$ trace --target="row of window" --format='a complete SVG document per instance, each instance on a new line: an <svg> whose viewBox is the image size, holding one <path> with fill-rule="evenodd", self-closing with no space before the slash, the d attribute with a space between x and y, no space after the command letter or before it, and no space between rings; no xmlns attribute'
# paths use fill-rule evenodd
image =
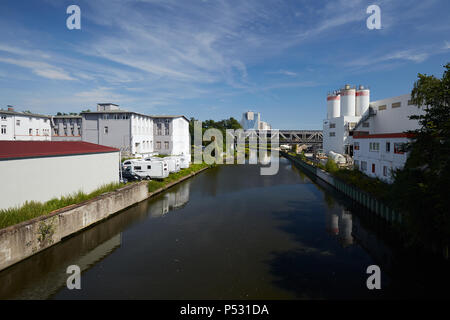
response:
<svg viewBox="0 0 450 320"><path fill-rule="evenodd" d="M7 127L6 125L2 125L0 129L0 134L5 135L7 134ZM42 134L45 136L49 136L50 130L48 129L42 129ZM39 130L41 129L35 129L36 136L39 136L41 131ZM34 130L30 128L29 131L29 135L32 136Z"/></svg>
<svg viewBox="0 0 450 320"><path fill-rule="evenodd" d="M406 144L404 143L394 143L394 153L397 154L404 154ZM380 148L380 143L378 142L370 142L369 145L369 151L375 152L379 152ZM391 143L386 141L385 145L385 149L386 153L390 153L391 151ZM360 150L360 142L354 142L354 150Z"/></svg>
<svg viewBox="0 0 450 320"><path fill-rule="evenodd" d="M360 167L361 171L366 172L367 170L367 162L365 161L361 161L361 166L359 166L359 161L357 160L355 160L355 167L358 168ZM383 166L383 176L387 177L389 174L390 168L387 166ZM373 173L377 172L376 171L376 165L373 163L372 162L371 171Z"/></svg>
<svg viewBox="0 0 450 320"><path fill-rule="evenodd" d="M401 102L396 102L391 104L391 108L397 108L401 107ZM379 111L385 110L387 109L387 105L380 105L378 108ZM414 105L412 101L413 100L408 100L407 104L410 105Z"/></svg>
<svg viewBox="0 0 450 320"><path fill-rule="evenodd" d="M6 121L7 119L7 117L6 116L2 116L0 117L1 121ZM16 121L16 125L19 126L20 126L21 120L17 119ZM48 119L44 119L46 118L43 119L45 124L46 122L47 124ZM33 118L29 118L30 122L32 119Z"/></svg>

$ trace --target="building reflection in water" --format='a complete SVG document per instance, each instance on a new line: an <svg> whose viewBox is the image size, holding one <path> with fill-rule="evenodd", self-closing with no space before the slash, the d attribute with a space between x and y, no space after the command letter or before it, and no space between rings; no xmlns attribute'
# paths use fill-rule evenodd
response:
<svg viewBox="0 0 450 320"><path fill-rule="evenodd" d="M353 244L352 227L352 215L350 211L338 207L338 208L327 209L325 217L326 217L326 231L330 234L337 237L340 244L344 247L346 247Z"/></svg>
<svg viewBox="0 0 450 320"><path fill-rule="evenodd" d="M161 196L154 202L150 205L148 209L151 217L154 218L161 217L167 214L169 211L174 210L181 208L187 204L189 200L190 190L190 183L192 183L188 180L183 183L170 189Z"/></svg>

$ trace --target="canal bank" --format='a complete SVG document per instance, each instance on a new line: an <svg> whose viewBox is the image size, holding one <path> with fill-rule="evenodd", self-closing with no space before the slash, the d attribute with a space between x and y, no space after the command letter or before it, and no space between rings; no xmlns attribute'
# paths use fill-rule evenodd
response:
<svg viewBox="0 0 450 320"><path fill-rule="evenodd" d="M143 181L131 184L111 192L103 194L93 199L56 210L49 214L5 228L0 230L0 271L9 267L58 243L64 239L90 227L136 204L154 196L195 175L196 175L210 167L206 166L179 178L166 184L162 184L159 188L149 191L149 182Z"/></svg>
<svg viewBox="0 0 450 320"><path fill-rule="evenodd" d="M381 201L372 195L346 183L328 173L326 171L314 166L310 165L303 161L292 156L285 152L281 152L281 155L290 160L291 162L305 170L310 174L324 181L339 191L345 194L345 195L371 211L389 223L397 223L402 224L402 215L390 208Z"/></svg>

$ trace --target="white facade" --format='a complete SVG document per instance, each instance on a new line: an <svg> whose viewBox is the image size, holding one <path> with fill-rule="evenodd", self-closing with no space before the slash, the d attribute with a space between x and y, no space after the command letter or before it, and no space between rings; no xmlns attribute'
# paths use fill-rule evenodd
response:
<svg viewBox="0 0 450 320"><path fill-rule="evenodd" d="M357 90L347 85L342 89L327 96L327 118L323 123L323 150L327 155L331 151L341 154L348 154L353 155L355 165L368 175L374 177L378 177L389 182L392 181L391 170L403 167L407 158L407 154L403 152L403 147L410 137L407 136L406 131L417 129L419 125L417 120L409 120L410 115L423 114L424 110L411 103L411 95L407 94L386 99L370 102L370 90L361 86Z"/></svg>
<svg viewBox="0 0 450 320"><path fill-rule="evenodd" d="M411 102L411 97L409 93L404 95L371 102L370 106L376 111L376 115L367 119L365 128L358 128L357 131L363 131L363 133L355 134L353 138L353 148L355 165L362 171L368 175L373 177L377 177L388 182L392 182L391 170L403 167L407 159L408 154L403 151L403 146L410 140L405 131L418 129L419 125L418 120L412 120L408 118L412 115L419 115L424 113L423 108L419 108Z"/></svg>
<svg viewBox="0 0 450 320"><path fill-rule="evenodd" d="M154 126L154 151L160 154L169 155L183 155L190 156L191 152L191 146L189 128L189 121L183 116L153 116Z"/></svg>
<svg viewBox="0 0 450 320"><path fill-rule="evenodd" d="M148 155L152 153L154 149L153 146L153 119L148 116L137 114L131 114L131 153L134 154Z"/></svg>
<svg viewBox="0 0 450 320"><path fill-rule="evenodd" d="M23 205L27 201L45 202L52 199L73 194L79 191L90 193L103 185L119 182L119 150L112 152L38 157L16 158L0 158L0 174L3 183L0 183L0 210ZM82 143L80 142L47 142L51 143ZM4 148L8 146L0 145Z"/></svg>
<svg viewBox="0 0 450 320"><path fill-rule="evenodd" d="M391 171L395 169L403 167L407 159L407 154L403 150L404 144L408 142L407 134L397 133L399 134L383 134L354 137L354 163L357 168L367 175L373 177L377 177L388 182L392 181Z"/></svg>
<svg viewBox="0 0 450 320"><path fill-rule="evenodd" d="M51 141L51 130L50 119L46 116L27 113L15 112L13 109L9 108L9 110L0 110L0 141L4 140L11 141Z"/></svg>
<svg viewBox="0 0 450 320"><path fill-rule="evenodd" d="M357 123L361 118L356 116L340 116L340 117L328 119L324 120L323 125L323 151L327 154L331 151L341 154L346 154L348 149L352 144L352 138L350 135L350 131Z"/></svg>

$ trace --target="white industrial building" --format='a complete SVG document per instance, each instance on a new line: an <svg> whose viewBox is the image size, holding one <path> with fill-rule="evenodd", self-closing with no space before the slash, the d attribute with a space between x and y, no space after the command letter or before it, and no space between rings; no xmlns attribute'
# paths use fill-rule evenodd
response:
<svg viewBox="0 0 450 320"><path fill-rule="evenodd" d="M82 112L82 140L88 142L112 147L120 149L124 155L141 155L145 156L153 153L153 119L149 116L130 111L121 110L118 105L107 103L109 104L97 104L97 111L91 112Z"/></svg>
<svg viewBox="0 0 450 320"><path fill-rule="evenodd" d="M21 141L0 141L0 175L3 181L0 185L0 210L23 205L27 201L45 202L52 199L73 194L79 191L89 193L104 185L119 182L119 168L120 162L118 149L82 142Z"/></svg>
<svg viewBox="0 0 450 320"><path fill-rule="evenodd" d="M191 148L189 129L189 120L183 116L153 116L120 109L118 105L109 103L107 104L98 104L96 112L81 112L82 122L82 140L88 142L94 143L117 148L121 150L124 155L133 156L149 156L155 153L167 155L184 155L190 158Z"/></svg>
<svg viewBox="0 0 450 320"><path fill-rule="evenodd" d="M324 122L323 129L323 141L324 151L327 155L331 151L341 154L346 154L353 157L355 166L368 175L392 182L391 170L403 167L408 156L404 151L404 144L412 137L405 132L409 130L416 130L419 125L417 120L410 120L409 116L423 113L423 110L412 103L410 94L370 102L370 90L361 86L357 89L348 85L342 89L329 94L327 100L327 118Z"/></svg>
<svg viewBox="0 0 450 320"><path fill-rule="evenodd" d="M261 114L256 112L250 111L243 113L241 124L244 130L271 130L271 127L267 122L261 121Z"/></svg>
<svg viewBox="0 0 450 320"><path fill-rule="evenodd" d="M50 120L48 116L23 112L16 112L13 107L8 107L7 110L0 109L0 141L51 141L51 129Z"/></svg>
<svg viewBox="0 0 450 320"><path fill-rule="evenodd" d="M154 151L163 155L183 155L188 156L191 152L191 146L189 128L189 120L183 116L151 116L154 122L154 129L153 133L154 137Z"/></svg>

